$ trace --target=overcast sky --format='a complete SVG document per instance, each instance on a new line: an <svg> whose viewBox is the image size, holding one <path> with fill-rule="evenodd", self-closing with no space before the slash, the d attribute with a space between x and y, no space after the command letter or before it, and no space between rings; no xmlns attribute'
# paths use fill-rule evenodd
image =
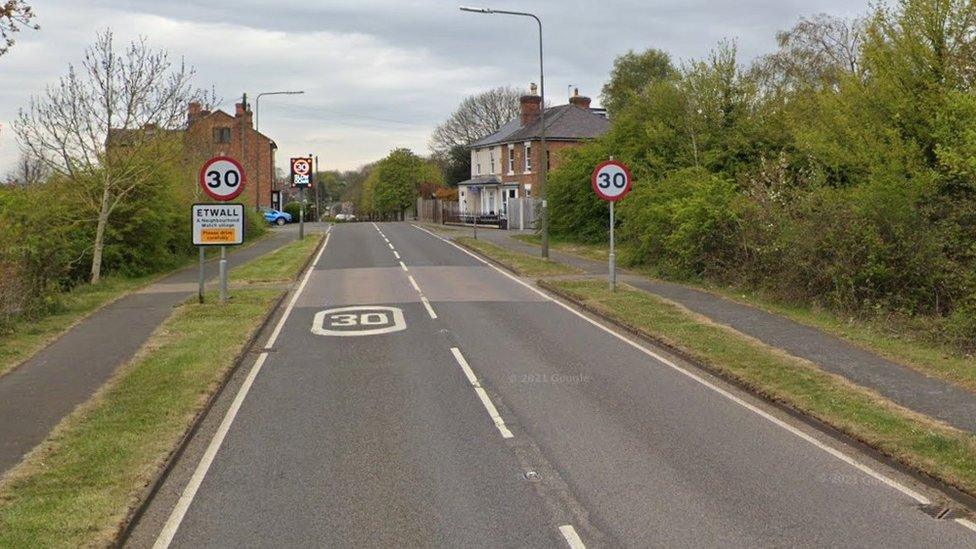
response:
<svg viewBox="0 0 976 549"><path fill-rule="evenodd" d="M448 116L463 96L502 84L523 88L538 80L536 29L530 19L460 12L452 0L197 0L30 0L42 30L19 32L16 45L0 62L0 175L9 171L20 152L10 122L31 97L65 72L69 63L77 63L97 32L110 26L122 42L143 34L151 43L187 60L197 71L196 86L215 89L229 113L244 91L252 98L259 92L302 89L304 96L264 97L261 102L261 130L279 143L279 160L309 152L319 154L324 168L350 169L383 156L392 148L404 146L427 155L427 139L433 127ZM554 104L565 103L570 83L596 100L614 57L630 49L662 48L678 60L702 57L721 38L736 39L743 63L774 48L775 31L789 27L801 16L820 12L853 16L867 10L867 0L484 0L462 0L476 5L535 12L544 22L547 99Z"/></svg>

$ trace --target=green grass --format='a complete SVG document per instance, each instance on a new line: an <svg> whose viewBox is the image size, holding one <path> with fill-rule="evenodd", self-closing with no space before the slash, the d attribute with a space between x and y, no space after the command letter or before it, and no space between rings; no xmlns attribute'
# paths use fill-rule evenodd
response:
<svg viewBox="0 0 976 549"><path fill-rule="evenodd" d="M814 327L846 340L864 349L928 375L956 384L968 390L976 392L976 357L934 340L931 331L940 329L935 324L916 321L904 321L891 317L872 319L846 317L832 311L804 305L788 304L768 297L759 292L721 286L703 281L681 281L686 285L714 293L735 301L786 317L799 323ZM551 247L556 250L593 260L606 261L608 252L607 245L581 244L556 240L551 242ZM650 278L659 278L661 274L652 268L638 266L627 269ZM530 244L539 245L539 237L535 235L519 235L512 237Z"/></svg>
<svg viewBox="0 0 976 549"><path fill-rule="evenodd" d="M468 237L455 237L455 241L477 251L507 267L521 276L536 277L581 274L582 271L574 267L552 261L547 261L518 252L514 252L483 240L478 240Z"/></svg>
<svg viewBox="0 0 976 549"><path fill-rule="evenodd" d="M0 547L72 547L110 544L130 510L137 505L145 486L151 482L211 393L215 390L281 291L266 289L236 290L228 304L215 303L214 295L205 305L189 303L178 308L157 332L137 358L125 368L94 398L64 420L48 440L0 484Z"/></svg>
<svg viewBox="0 0 976 549"><path fill-rule="evenodd" d="M60 296L60 305L56 312L33 320L20 320L0 336L0 376L7 372L40 350L69 328L98 309L129 292L147 285L161 276L151 275L137 278L106 277L96 285L83 285Z"/></svg>
<svg viewBox="0 0 976 549"><path fill-rule="evenodd" d="M976 496L976 437L947 426L894 404L874 392L854 385L838 376L822 371L811 363L791 356L723 326L718 325L673 303L625 285L612 294L603 281L585 280L542 281L544 286L570 297L687 355L717 372L726 376L775 401L781 402L837 428L911 467L927 473Z"/></svg>
<svg viewBox="0 0 976 549"><path fill-rule="evenodd" d="M320 234L309 235L303 240L297 240L240 266L231 269L229 276L230 282L246 283L290 282L296 278L308 257L315 251L324 236Z"/></svg>

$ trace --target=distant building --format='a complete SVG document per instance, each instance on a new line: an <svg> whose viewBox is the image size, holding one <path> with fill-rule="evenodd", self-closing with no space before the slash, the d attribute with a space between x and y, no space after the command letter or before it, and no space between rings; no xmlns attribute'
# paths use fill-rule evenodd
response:
<svg viewBox="0 0 976 549"><path fill-rule="evenodd" d="M458 201L463 212L506 214L508 199L513 198L530 197L539 192L541 177L539 166L541 152L540 148L542 100L534 83L529 94L520 98L520 116L506 123L494 133L471 144L471 179L458 183ZM556 168L559 163L558 151L580 145L605 133L610 126L604 110L590 108L590 97L581 96L576 89L568 104L545 109L545 114L548 170Z"/></svg>
<svg viewBox="0 0 976 549"><path fill-rule="evenodd" d="M237 200L251 206L271 206L271 191L276 189L275 178L275 153L277 146L273 140L253 128L253 112L242 103L235 104L235 115L233 116L221 110L211 111L203 110L199 103L189 103L185 145L188 157L194 162L201 163L211 157L221 155L231 156L241 162L247 178L247 183L244 192Z"/></svg>
<svg viewBox="0 0 976 549"><path fill-rule="evenodd" d="M249 206L269 206L271 201L271 191L278 188L274 183L276 142L252 128L252 112L241 103L236 104L235 116L230 115L220 110L213 111L203 110L200 103L192 102L188 105L186 129L160 129L153 125L147 125L139 130L123 129L113 129L109 131L106 143L108 147L125 147L155 135L177 135L182 132L184 139L184 159L189 166L199 168L208 159L215 156L229 156L241 162L245 172L246 182L244 192L235 200Z"/></svg>

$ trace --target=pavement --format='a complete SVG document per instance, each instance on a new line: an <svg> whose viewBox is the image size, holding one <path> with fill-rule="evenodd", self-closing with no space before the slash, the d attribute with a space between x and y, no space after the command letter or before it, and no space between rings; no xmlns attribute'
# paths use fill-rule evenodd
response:
<svg viewBox="0 0 976 549"><path fill-rule="evenodd" d="M811 361L823 369L842 376L858 385L870 388L896 403L965 431L976 434L976 394L951 383L928 376L904 365L891 361L826 332L756 308L704 291L679 284L646 278L623 270L618 275L618 280L640 289L675 302L718 323L725 325L797 357ZM540 248L511 238L512 232L497 230L479 231L479 237L511 250L537 255ZM607 275L608 264L564 253L550 249L550 259L572 265L591 275Z"/></svg>
<svg viewBox="0 0 976 549"><path fill-rule="evenodd" d="M335 226L321 255L279 319L262 336L259 353L235 373L127 539L128 547L603 547L768 547L972 547L976 542L976 525L933 518L918 508L937 499L930 489L744 393L553 300L526 281L504 273L441 238L409 223L350 223Z"/></svg>
<svg viewBox="0 0 976 549"><path fill-rule="evenodd" d="M53 428L79 405L87 401L114 373L118 368L132 358L154 331L170 314L173 308L197 292L198 268L195 264L167 276L143 289L127 295L94 313L71 328L51 344L0 379L0 475L18 463L24 456L47 437ZM244 263L279 247L296 237L298 226L290 225L283 228L274 228L270 236L250 246L228 254L229 268ZM207 279L216 277L219 263L212 259L205 266ZM308 224L307 230L320 232L325 229L315 224Z"/></svg>

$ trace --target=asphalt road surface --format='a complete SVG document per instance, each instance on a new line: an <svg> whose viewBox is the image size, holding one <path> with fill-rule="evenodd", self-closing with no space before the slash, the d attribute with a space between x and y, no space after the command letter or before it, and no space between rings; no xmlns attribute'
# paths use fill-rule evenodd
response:
<svg viewBox="0 0 976 549"><path fill-rule="evenodd" d="M334 226L325 248L271 337L269 350L245 365L212 427L201 429L169 485L151 506L129 544L163 547L567 547L975 547L976 534L965 521L935 519L918 509L934 495L924 487L743 394L587 318L438 237L408 223L357 223Z"/></svg>

